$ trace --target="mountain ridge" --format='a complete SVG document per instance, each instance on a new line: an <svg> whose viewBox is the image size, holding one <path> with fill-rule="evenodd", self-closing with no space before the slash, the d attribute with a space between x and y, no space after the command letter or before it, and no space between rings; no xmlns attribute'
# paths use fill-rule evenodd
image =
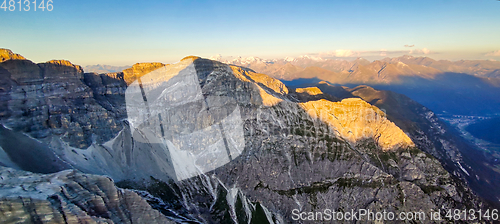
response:
<svg viewBox="0 0 500 224"><path fill-rule="evenodd" d="M500 69L500 62L487 60L460 60L456 61L442 60L437 61L428 57L416 57L407 55L391 58L384 58L379 60L375 60L371 62L365 59L359 58L352 61L341 59L324 59L320 57L311 57L306 55L301 57L293 58L287 57L283 59L277 59L267 60L256 57L250 57L246 58L238 57L234 59L225 60L223 57L211 57L215 60L227 63L248 67L260 72L266 71L270 75L276 78L282 78L287 79L287 77L281 77L269 70L263 70L264 65L272 67L281 67L288 64L296 66L302 69L309 67L318 67L338 73L343 72L348 72L359 65L366 66L370 64L379 63L397 64L399 62L409 65L413 65L417 72L422 69L425 71L430 68L438 70L441 72L447 72L464 73L480 77L496 77L497 70ZM435 70L430 71L435 72ZM288 74L292 75L293 73Z"/></svg>

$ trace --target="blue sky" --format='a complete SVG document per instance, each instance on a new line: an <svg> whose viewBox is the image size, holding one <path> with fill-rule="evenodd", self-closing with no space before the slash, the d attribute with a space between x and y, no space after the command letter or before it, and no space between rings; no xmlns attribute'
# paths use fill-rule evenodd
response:
<svg viewBox="0 0 500 224"><path fill-rule="evenodd" d="M427 56L437 59L500 59L500 0L472 0L368 1L196 1L189 0L169 1L73 1L53 0L54 11L0 11L0 48L8 48L36 62L41 62L53 59L66 59L81 65L97 64L128 65L137 62L159 61L169 63L177 61L188 55L207 57L217 54L225 56L256 56L264 58L278 58L308 54L336 58L362 57L372 59L410 54L417 56ZM415 45L410 48L403 45Z"/></svg>

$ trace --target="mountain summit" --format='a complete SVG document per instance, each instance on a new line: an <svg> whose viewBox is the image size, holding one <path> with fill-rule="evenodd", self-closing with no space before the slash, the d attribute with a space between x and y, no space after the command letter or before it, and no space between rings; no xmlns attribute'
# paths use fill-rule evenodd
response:
<svg viewBox="0 0 500 224"><path fill-rule="evenodd" d="M24 60L26 59L22 56L18 54L13 53L11 50L7 49L0 48L0 62L3 62L7 60Z"/></svg>

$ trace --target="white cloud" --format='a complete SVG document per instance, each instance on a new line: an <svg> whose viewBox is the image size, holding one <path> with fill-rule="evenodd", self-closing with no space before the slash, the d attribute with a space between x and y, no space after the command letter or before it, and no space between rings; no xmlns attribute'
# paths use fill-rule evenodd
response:
<svg viewBox="0 0 500 224"><path fill-rule="evenodd" d="M486 56L491 56L500 57L500 50L498 50L496 51L490 52L485 55Z"/></svg>
<svg viewBox="0 0 500 224"><path fill-rule="evenodd" d="M433 52L426 48L422 48L424 49L413 49L409 51L409 54L429 54L433 53Z"/></svg>
<svg viewBox="0 0 500 224"><path fill-rule="evenodd" d="M351 50L349 50L339 49L334 52L334 55L337 57L349 57L354 56L355 52Z"/></svg>
<svg viewBox="0 0 500 224"><path fill-rule="evenodd" d="M411 47L409 48L416 46L414 45L404 45L404 47Z"/></svg>
<svg viewBox="0 0 500 224"><path fill-rule="evenodd" d="M383 57L387 56L387 49L381 49L380 52L380 56L384 56Z"/></svg>
<svg viewBox="0 0 500 224"><path fill-rule="evenodd" d="M222 58L221 54L217 54L217 55L212 56L208 59L213 60L219 61L223 59Z"/></svg>
<svg viewBox="0 0 500 224"><path fill-rule="evenodd" d="M338 50L327 52L323 52L319 53L319 56L322 57L354 57L359 56L361 52L345 49L338 49Z"/></svg>

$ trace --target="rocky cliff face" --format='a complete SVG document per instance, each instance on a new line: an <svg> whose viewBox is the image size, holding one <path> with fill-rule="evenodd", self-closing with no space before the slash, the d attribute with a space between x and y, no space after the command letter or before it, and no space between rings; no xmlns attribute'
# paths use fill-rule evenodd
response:
<svg viewBox="0 0 500 224"><path fill-rule="evenodd" d="M305 103L300 104L308 113L311 117L319 119L333 127L341 137L354 143L364 139L370 139L375 140L380 147L384 150L390 150L395 148L415 146L412 141L402 130L393 123L387 119L385 113L379 109L358 98L349 98L338 102L331 102L327 100L310 101Z"/></svg>
<svg viewBox="0 0 500 224"><path fill-rule="evenodd" d="M361 99L345 98L346 94L334 97L315 89L289 89L278 80L251 70L205 59L189 57L176 64L163 66L147 74L137 75L128 83L124 73L104 74L83 74L83 81L76 67L72 85L82 88L73 95L63 91L60 95L69 98L65 102L73 108L99 108L92 120L110 119L109 123L98 123L88 129L87 136L113 134L111 138L87 142L87 147L79 144L81 140L52 132L58 127L46 127L47 136L39 136L21 128L12 128L20 120L32 121L32 116L11 115L15 108L32 108L35 112L51 105L45 97L33 97L38 104L15 103L16 91L27 89L26 84L20 85L11 77L43 77L51 77L43 73L36 75L42 66L24 61L32 70L20 72L9 66L10 60L1 64L7 85L4 97L11 99L6 110L8 115L1 120L4 125L2 135L13 137L1 139L0 161L4 165L18 168L27 167L17 156L30 153L30 149L18 151L10 139L22 139L31 146L35 146L42 157L52 156L61 170L70 167L87 173L111 176L122 187L139 189L152 206L174 220L186 222L245 223L292 223L292 210L313 211L328 208L337 211L365 208L374 210L399 211L427 211L454 208L480 209L485 206L475 194L446 170L436 158L424 152L425 148L408 131L384 112ZM93 116L92 110L72 115ZM43 88L45 82L41 81L29 88ZM62 69L53 72L70 75ZM50 116L38 116L46 122ZM99 127L111 131L102 134ZM76 123L82 119L75 116Z"/></svg>
<svg viewBox="0 0 500 224"><path fill-rule="evenodd" d="M7 223L174 223L152 207L140 196L133 191L117 188L111 179L101 176L84 174L73 170L68 170L52 174L44 175L20 171L9 168L0 167L0 223Z"/></svg>
<svg viewBox="0 0 500 224"><path fill-rule="evenodd" d="M92 91L97 103L108 111L112 112L113 116L119 120L126 119L126 110L124 98L125 93L127 86L126 82L124 78L124 73L120 72L115 73L108 73L104 74L88 73L83 74L83 81Z"/></svg>
<svg viewBox="0 0 500 224"><path fill-rule="evenodd" d="M1 63L0 74L5 91L1 92L3 100L3 124L16 131L21 131L35 138L50 142L53 136L59 137L73 146L80 148L86 148L94 142L105 142L117 134L122 128L120 123L112 113L104 108L97 102L91 89L83 81L83 71L81 67L74 65L67 61L50 61L46 63L36 64L27 60L9 60Z"/></svg>

